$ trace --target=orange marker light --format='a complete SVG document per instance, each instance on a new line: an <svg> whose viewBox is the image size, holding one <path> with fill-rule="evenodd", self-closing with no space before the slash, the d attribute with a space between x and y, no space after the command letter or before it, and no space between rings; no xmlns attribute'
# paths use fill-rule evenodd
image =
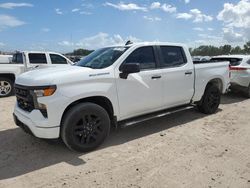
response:
<svg viewBox="0 0 250 188"><path fill-rule="evenodd" d="M54 94L52 93L54 93L56 89L54 88L47 88L49 89L44 89L44 96L50 96Z"/></svg>

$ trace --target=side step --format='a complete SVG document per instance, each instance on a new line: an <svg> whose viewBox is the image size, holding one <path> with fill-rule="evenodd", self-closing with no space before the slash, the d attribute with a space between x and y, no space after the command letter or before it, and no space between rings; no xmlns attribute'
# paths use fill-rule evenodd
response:
<svg viewBox="0 0 250 188"><path fill-rule="evenodd" d="M129 119L118 122L118 126L121 128L124 128L138 123L150 120L157 118L158 118L174 113L179 112L190 109L195 108L189 104L188 105L176 107L164 110L163 110L156 112L144 115Z"/></svg>

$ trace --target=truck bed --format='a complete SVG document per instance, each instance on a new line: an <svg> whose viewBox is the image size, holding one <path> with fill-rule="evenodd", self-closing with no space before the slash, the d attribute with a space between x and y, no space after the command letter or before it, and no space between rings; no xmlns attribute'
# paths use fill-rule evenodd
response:
<svg viewBox="0 0 250 188"><path fill-rule="evenodd" d="M194 85L195 89L194 88L195 92L193 99L193 101L198 101L201 99L205 89L206 85L205 83L209 82L207 81L217 78L215 79L219 79L223 82L221 83L227 83L229 84L230 80L229 73L229 62L227 61L220 61L222 62L214 61L207 61L209 62L194 63L195 75L195 81ZM225 93L228 88L229 85L224 85L222 84L223 86L220 88L222 93Z"/></svg>

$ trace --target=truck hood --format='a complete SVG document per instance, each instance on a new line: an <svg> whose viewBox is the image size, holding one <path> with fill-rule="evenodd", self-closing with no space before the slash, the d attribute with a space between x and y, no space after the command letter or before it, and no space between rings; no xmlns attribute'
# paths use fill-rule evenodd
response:
<svg viewBox="0 0 250 188"><path fill-rule="evenodd" d="M93 72L95 71L94 69L76 66L72 66L67 65L63 66L57 67L52 67L40 69L29 71L18 76L16 80L16 84L28 86L39 86L57 84L61 82L73 80L78 77L85 79Z"/></svg>

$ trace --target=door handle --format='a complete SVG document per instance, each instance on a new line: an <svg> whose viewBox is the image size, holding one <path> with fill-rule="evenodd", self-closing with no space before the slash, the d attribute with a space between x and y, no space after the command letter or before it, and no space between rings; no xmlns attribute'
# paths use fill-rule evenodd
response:
<svg viewBox="0 0 250 188"><path fill-rule="evenodd" d="M162 77L159 75L154 75L156 76L152 76L151 79L160 79Z"/></svg>
<svg viewBox="0 0 250 188"><path fill-rule="evenodd" d="M193 73L191 71L187 71L186 73L185 71L185 75L191 75Z"/></svg>

